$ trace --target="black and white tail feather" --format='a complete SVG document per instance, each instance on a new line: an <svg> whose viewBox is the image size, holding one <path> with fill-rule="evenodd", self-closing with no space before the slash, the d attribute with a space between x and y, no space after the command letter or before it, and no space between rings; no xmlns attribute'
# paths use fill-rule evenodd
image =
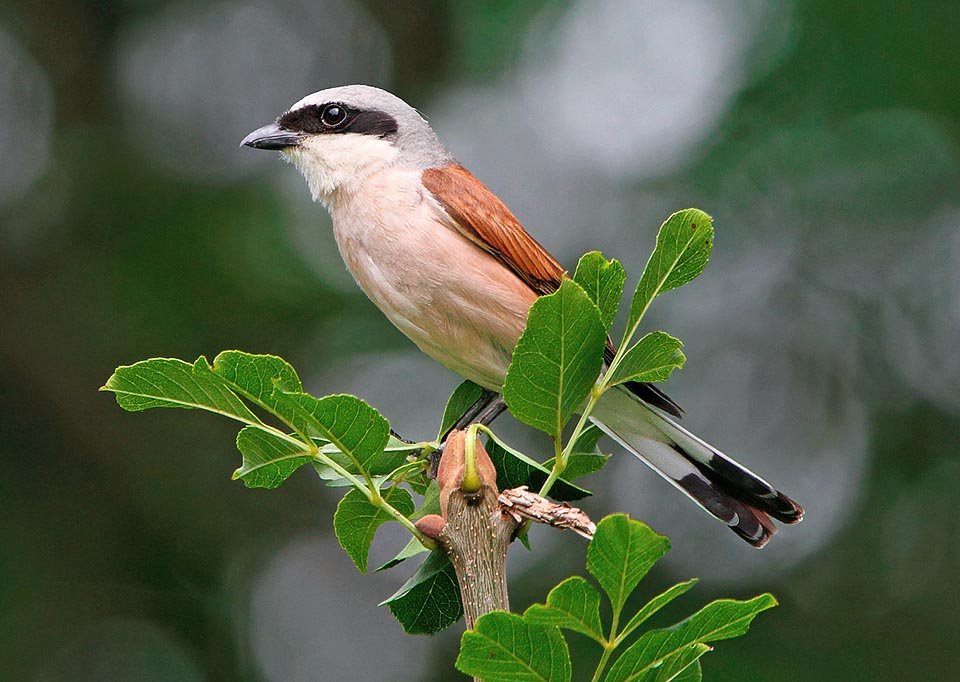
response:
<svg viewBox="0 0 960 682"><path fill-rule="evenodd" d="M605 395L594 410L593 421L606 433L689 497L703 509L726 524L740 537L755 547L763 547L777 529L773 519L789 525L801 521L804 513L802 507L761 478L687 430L662 411L650 405L630 387L618 387Z"/></svg>

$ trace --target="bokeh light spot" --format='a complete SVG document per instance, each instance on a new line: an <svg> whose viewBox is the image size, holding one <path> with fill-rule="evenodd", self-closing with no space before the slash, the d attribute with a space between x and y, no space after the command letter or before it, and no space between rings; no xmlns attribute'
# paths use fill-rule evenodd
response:
<svg viewBox="0 0 960 682"><path fill-rule="evenodd" d="M349 2L304 2L287 0L275 3L251 2L213 5L199 9L190 4L173 6L125 31L118 54L118 78L124 105L130 108L130 134L162 168L194 180L217 183L232 181L254 167L265 167L272 155L237 149L240 139L249 131L275 119L290 104L309 92L354 81L384 84L390 74L391 56L386 38L379 26L364 10Z"/></svg>
<svg viewBox="0 0 960 682"><path fill-rule="evenodd" d="M39 66L10 35L0 29L0 101L0 206L17 200L26 193L48 165L53 121L53 93L46 75Z"/></svg>

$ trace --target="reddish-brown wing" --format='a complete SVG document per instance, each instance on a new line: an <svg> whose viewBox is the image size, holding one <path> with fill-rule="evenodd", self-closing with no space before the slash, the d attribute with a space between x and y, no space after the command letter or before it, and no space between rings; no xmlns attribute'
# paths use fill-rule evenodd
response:
<svg viewBox="0 0 960 682"><path fill-rule="evenodd" d="M540 295L552 293L558 289L566 270L527 232L504 204L466 169L458 164L452 164L441 168L424 170L422 181L427 190L431 192L451 218L451 226L480 247L495 257ZM682 415L682 409L655 385L628 381L627 388L644 401L678 417ZM605 361L611 362L616 349L608 336L605 351Z"/></svg>
<svg viewBox="0 0 960 682"><path fill-rule="evenodd" d="M501 201L467 170L458 164L452 164L441 168L425 170L421 181L440 203L452 220L452 226L477 245L494 256L539 294L553 293L559 286L565 270L525 229Z"/></svg>

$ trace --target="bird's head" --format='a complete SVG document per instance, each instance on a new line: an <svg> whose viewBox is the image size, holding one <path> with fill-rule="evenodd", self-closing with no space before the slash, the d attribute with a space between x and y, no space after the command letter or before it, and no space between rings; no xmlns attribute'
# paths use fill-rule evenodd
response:
<svg viewBox="0 0 960 682"><path fill-rule="evenodd" d="M318 91L301 99L272 123L255 130L244 138L240 145L259 149L278 150L302 172L316 201L328 202L333 194L341 190L350 191L372 173L387 166L396 165L409 169L423 170L448 164L453 160L426 121L415 109L389 92L365 85L351 85Z"/></svg>

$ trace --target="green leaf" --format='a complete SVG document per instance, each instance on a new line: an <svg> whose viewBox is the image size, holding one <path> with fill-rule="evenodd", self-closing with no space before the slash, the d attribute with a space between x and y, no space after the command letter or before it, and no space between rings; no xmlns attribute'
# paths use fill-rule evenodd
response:
<svg viewBox="0 0 960 682"><path fill-rule="evenodd" d="M237 434L236 444L243 457L242 466L234 471L232 478L242 480L248 488L275 488L282 484L297 468L315 460L305 445L297 445L256 427L247 426Z"/></svg>
<svg viewBox="0 0 960 682"><path fill-rule="evenodd" d="M663 657L650 664L629 672L626 668L619 668L615 665L605 678L606 682L670 682L677 679L678 675L695 664L698 659L711 650L708 645L700 643L694 643L682 647L668 656Z"/></svg>
<svg viewBox="0 0 960 682"><path fill-rule="evenodd" d="M429 471L425 468L416 473L406 475L405 481L410 488L417 494L424 495L429 487L433 480L429 478Z"/></svg>
<svg viewBox="0 0 960 682"><path fill-rule="evenodd" d="M598 581L609 597L615 612L620 612L627 598L650 569L670 548L669 540L653 531L644 523L631 519L625 514L615 514L603 518L597 526L595 534L588 547L587 556L587 569Z"/></svg>
<svg viewBox="0 0 960 682"><path fill-rule="evenodd" d="M678 633L691 637L695 637L696 641L710 642L737 637L746 633L754 618L763 611L779 605L773 594L765 593L748 600L721 599L712 602L690 617L664 632L670 633L672 637Z"/></svg>
<svg viewBox="0 0 960 682"><path fill-rule="evenodd" d="M319 478L327 482L327 487L341 487L344 485L352 485L352 483L333 468L324 462L318 461L313 462L316 474ZM353 471L356 467L352 465L348 458L344 458L344 462L337 462L342 466L353 473L359 472ZM331 458L337 460L337 456Z"/></svg>
<svg viewBox="0 0 960 682"><path fill-rule="evenodd" d="M284 404L276 399L273 391L277 390L288 393L299 393L303 391L300 379L292 366L280 357L269 355L256 355L234 350L227 350L217 355L213 362L212 373L221 379L234 391L281 418L300 433L306 433L305 420L295 412L284 409Z"/></svg>
<svg viewBox="0 0 960 682"><path fill-rule="evenodd" d="M581 432L573 446L565 469L563 473L563 478L569 481L594 473L602 469L609 459L609 455L601 453L597 445L600 437L605 434L595 425L592 424ZM542 466L549 470L553 467L555 457L544 461Z"/></svg>
<svg viewBox="0 0 960 682"><path fill-rule="evenodd" d="M429 551L416 537L412 537L404 547L397 555L374 570L374 572L378 572L390 569L401 563L407 559Z"/></svg>
<svg viewBox="0 0 960 682"><path fill-rule="evenodd" d="M647 334L624 354L608 384L612 386L629 381L654 382L666 381L675 369L682 368L686 359L680 348L684 345L680 340L662 331L656 331Z"/></svg>
<svg viewBox="0 0 960 682"><path fill-rule="evenodd" d="M539 490L550 474L550 470L534 460L496 440L488 437L485 447L497 471L497 484L501 491L525 485L533 491ZM575 485L563 479L558 479L550 491L550 497L558 501L573 501L592 495L590 491Z"/></svg>
<svg viewBox="0 0 960 682"><path fill-rule="evenodd" d="M456 388L446 404L437 438L439 441L454 426L459 419L483 394L483 388L467 379Z"/></svg>
<svg viewBox="0 0 960 682"><path fill-rule="evenodd" d="M339 463L348 463L350 472L371 475L372 465L377 464L387 473L397 466L382 465L382 458L390 436L388 422L379 412L359 398L349 395L331 395L320 399L305 393L284 393L277 390L275 398L284 404L283 409L295 410L295 414L303 417L321 436L333 445L330 449L324 448L323 452ZM340 461L335 454L341 454L348 459ZM404 456L400 456L399 462L403 462Z"/></svg>
<svg viewBox="0 0 960 682"><path fill-rule="evenodd" d="M533 624L513 613L495 611L482 616L476 621L474 629L464 632L461 641L460 653L456 661L456 668L466 674L481 678L486 682L569 682L572 672L568 648L558 628Z"/></svg>
<svg viewBox="0 0 960 682"><path fill-rule="evenodd" d="M236 395L219 381L212 378L206 359L201 355L193 365L177 359L163 358L154 358L118 368L101 389L114 392L118 403L124 410L137 411L161 407L169 407L191 409L202 409L232 418L248 425L261 425L262 423Z"/></svg>
<svg viewBox="0 0 960 682"><path fill-rule="evenodd" d="M691 208L673 214L662 225L657 235L656 246L647 263L632 300L625 339L631 336L636 326L656 296L691 281L702 272L710 256L714 234L712 218L701 210Z"/></svg>
<svg viewBox="0 0 960 682"><path fill-rule="evenodd" d="M392 596L380 603L386 605L408 634L435 634L459 620L463 613L461 597L454 568L447 555L442 549L431 552L411 578Z"/></svg>
<svg viewBox="0 0 960 682"><path fill-rule="evenodd" d="M599 311L582 288L571 280L565 278L557 292L540 298L531 306L526 328L516 345L504 384L503 395L512 414L519 420L545 432L559 442L562 428L583 402L596 382L602 365L606 333Z"/></svg>
<svg viewBox="0 0 960 682"><path fill-rule="evenodd" d="M644 676L664 664L667 659L693 644L704 644L743 635L757 614L776 605L776 601L771 594L764 594L750 600L740 601L727 599L714 601L684 621L670 628L650 631L643 635L623 653L610 670L607 680L611 682L658 679Z"/></svg>
<svg viewBox="0 0 960 682"><path fill-rule="evenodd" d="M672 682L702 682L702 669L698 660L691 665L685 668L673 678Z"/></svg>
<svg viewBox="0 0 960 682"><path fill-rule="evenodd" d="M391 435L386 446L382 452L367 463L367 472L372 476L382 476L388 474L407 461L407 455L420 450L419 446L405 443ZM340 450L336 445L319 438L312 438L322 453L351 473L360 474L361 472L351 458ZM314 463L317 474L320 478L329 481L328 485L332 487L339 484L353 485L329 465L319 461Z"/></svg>
<svg viewBox="0 0 960 682"><path fill-rule="evenodd" d="M609 459L609 455L590 453L573 453L568 460L567 466L563 474L564 478L571 481L590 474L595 473L603 468ZM555 458L551 458L543 463L543 467L549 470L553 465ZM555 494L551 489L551 495Z"/></svg>
<svg viewBox="0 0 960 682"><path fill-rule="evenodd" d="M534 604L527 609L523 616L525 621L534 624L555 626L579 632L603 644L604 640L599 611L600 601L600 594L587 580L579 576L572 576L559 584L550 591L545 604Z"/></svg>
<svg viewBox="0 0 960 682"><path fill-rule="evenodd" d="M586 292L599 309L605 330L609 332L617 312L623 291L626 275L622 266L616 259L607 261L600 252L594 251L583 255L579 261L573 278Z"/></svg>
<svg viewBox="0 0 960 682"><path fill-rule="evenodd" d="M367 572L367 559L373 539L379 526L394 519L388 512L370 502L364 494L357 489L351 489L341 500L334 515L334 530L339 543L354 562L362 573ZM382 493L382 497L401 513L407 516L414 512L414 503L408 491L393 485Z"/></svg>
<svg viewBox="0 0 960 682"><path fill-rule="evenodd" d="M440 490L436 480L430 480L424 492L424 499L419 508L408 517L413 521L429 514L440 514L441 510L440 503ZM395 557L377 568L375 572L386 570L395 566L409 558L428 551L415 536L408 543Z"/></svg>
<svg viewBox="0 0 960 682"><path fill-rule="evenodd" d="M431 479L423 495L424 498L420 506L410 518L416 520L430 514L441 514L440 495L440 489L436 479Z"/></svg>
<svg viewBox="0 0 960 682"><path fill-rule="evenodd" d="M580 434L577 438L571 450L572 453L599 454L598 440L605 434L599 427L594 424L589 424Z"/></svg>
<svg viewBox="0 0 960 682"><path fill-rule="evenodd" d="M705 654L712 651L712 647L701 643L696 643L682 649L675 654L666 658L661 666L655 670L654 674L649 678L648 682L674 682L686 671L692 669L693 674L700 675L699 659Z"/></svg>
<svg viewBox="0 0 960 682"><path fill-rule="evenodd" d="M388 474L407 461L407 455L415 450L403 443L403 447L393 446L389 441L386 447L363 462L364 469L372 476L380 476ZM321 452L332 459L352 473L358 473L357 467L349 453L344 453L336 444L330 443L321 447Z"/></svg>
<svg viewBox="0 0 960 682"><path fill-rule="evenodd" d="M699 581L695 578L690 580L677 584L652 599L639 610L630 620L617 636L621 641L632 632L641 624L673 600L690 590Z"/></svg>
<svg viewBox="0 0 960 682"><path fill-rule="evenodd" d="M610 457L609 455L592 453L573 453L569 458L563 475L565 479L572 480L600 471L606 464ZM549 465L552 466L552 460Z"/></svg>

